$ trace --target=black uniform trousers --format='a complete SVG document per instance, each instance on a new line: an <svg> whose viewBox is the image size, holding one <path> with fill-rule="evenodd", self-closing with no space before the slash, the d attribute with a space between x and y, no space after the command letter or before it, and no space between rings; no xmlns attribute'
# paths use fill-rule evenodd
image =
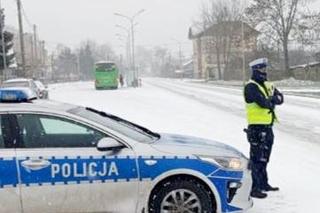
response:
<svg viewBox="0 0 320 213"><path fill-rule="evenodd" d="M252 171L252 178L253 182L252 191L260 191L266 189L268 185L267 167L270 157L274 140L274 136L272 128L272 125L249 125L247 133L248 140L250 144L250 161L249 166Z"/></svg>

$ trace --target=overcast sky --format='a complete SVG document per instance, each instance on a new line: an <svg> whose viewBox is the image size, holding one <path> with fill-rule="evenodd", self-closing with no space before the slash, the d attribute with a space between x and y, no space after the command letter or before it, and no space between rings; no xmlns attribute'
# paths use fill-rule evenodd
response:
<svg viewBox="0 0 320 213"><path fill-rule="evenodd" d="M115 34L124 32L115 27L116 23L128 27L128 21L120 17L114 15L115 12L124 14L130 16L142 9L147 10L137 18L136 40L138 45L143 45L147 47L158 45L167 47L177 54L178 50L178 44L173 39L183 42L183 49L186 55L191 54L192 48L191 42L187 40L188 29L199 14L200 5L202 0L21 0L23 4L25 13L29 20L24 22L24 27L26 32L31 32L32 28L29 24L37 24L39 31L40 38L46 40L49 49L53 49L57 43L63 43L72 46L78 45L82 40L89 39L93 39L100 43L110 43L117 52L123 52L122 42L117 39ZM16 7L16 0L2 0L2 4L5 9L7 25L18 26ZM315 8L320 6L320 0L309 0L314 2Z"/></svg>
<svg viewBox="0 0 320 213"><path fill-rule="evenodd" d="M114 15L115 12L130 16L142 9L146 11L136 19L138 23L136 31L136 36L137 44L149 47L156 45L165 45L174 51L178 49L178 44L173 39L183 42L183 46L184 50L190 53L192 49L191 42L187 40L188 29L199 12L200 4L201 0L22 0L25 12L30 23L29 25L27 20L24 25L25 31L30 32L32 31L30 24L37 24L39 30L39 34L42 39L46 40L51 49L58 43L63 43L69 45L75 46L82 40L89 39L93 39L100 43L108 42L112 45L114 49L121 51L121 42L116 39L115 33L125 33L114 26L118 24L128 27L128 21L120 17ZM16 0L2 0L2 4L5 9L7 25L18 26L16 7Z"/></svg>

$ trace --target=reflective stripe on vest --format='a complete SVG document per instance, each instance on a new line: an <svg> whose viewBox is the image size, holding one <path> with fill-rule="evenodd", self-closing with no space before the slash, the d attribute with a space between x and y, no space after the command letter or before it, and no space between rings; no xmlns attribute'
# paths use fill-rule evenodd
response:
<svg viewBox="0 0 320 213"><path fill-rule="evenodd" d="M258 124L264 125L268 125L272 124L273 120L273 114L270 109L263 108L261 107L257 104L253 102L254 103L246 103L247 120L249 125L255 125L253 124L260 125ZM273 84L269 82L265 82L264 84L267 90L267 91L260 85L256 82L252 80L251 80L245 85L252 83L258 86L259 90L264 96L267 100L268 99L272 96L273 96L274 89ZM275 119L276 121L276 117L275 115Z"/></svg>

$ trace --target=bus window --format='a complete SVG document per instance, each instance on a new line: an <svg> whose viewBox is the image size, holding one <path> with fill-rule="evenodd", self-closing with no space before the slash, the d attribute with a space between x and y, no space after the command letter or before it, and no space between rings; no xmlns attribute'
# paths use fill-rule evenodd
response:
<svg viewBox="0 0 320 213"><path fill-rule="evenodd" d="M99 63L101 64L96 64L96 69L102 71L109 71L115 68L115 64L111 63Z"/></svg>

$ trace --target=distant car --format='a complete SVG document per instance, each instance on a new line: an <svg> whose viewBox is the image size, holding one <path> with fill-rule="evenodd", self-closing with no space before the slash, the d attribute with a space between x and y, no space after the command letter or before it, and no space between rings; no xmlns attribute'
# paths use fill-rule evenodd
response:
<svg viewBox="0 0 320 213"><path fill-rule="evenodd" d="M37 81L34 81L37 87L40 100L41 99L48 99L49 97L49 93L46 87L46 86L43 85L41 81L35 80Z"/></svg>
<svg viewBox="0 0 320 213"><path fill-rule="evenodd" d="M204 139L179 135L156 133L138 125L111 114L89 108L44 100L29 101L22 91L5 89L0 91L0 121L1 125L0 144L0 200L1 212L96 212L161 213L165 212L220 213L242 212L252 206L252 201L250 197L251 183L251 176L248 167L248 159L241 153L228 145Z"/></svg>
<svg viewBox="0 0 320 213"><path fill-rule="evenodd" d="M22 88L29 88L36 96L38 98L40 97L39 94L38 88L34 81L35 80L30 79L18 78L14 79L11 79L3 82L1 86L1 88L17 88L15 89Z"/></svg>

